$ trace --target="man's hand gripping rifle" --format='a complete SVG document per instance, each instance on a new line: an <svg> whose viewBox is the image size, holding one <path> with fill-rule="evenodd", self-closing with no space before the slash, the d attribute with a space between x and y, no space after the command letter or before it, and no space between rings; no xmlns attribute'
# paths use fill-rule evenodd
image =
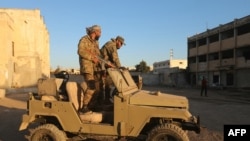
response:
<svg viewBox="0 0 250 141"><path fill-rule="evenodd" d="M111 62L107 61L100 56L94 53L89 50L86 51L91 54L91 56L95 58L97 60L95 61L93 60L96 64L98 61L101 66L102 70L102 96L101 96L103 101L110 99L108 97L110 96L106 95L106 81L107 73L105 65L106 65L111 68L117 69L121 70L118 68L113 64Z"/></svg>
<svg viewBox="0 0 250 141"><path fill-rule="evenodd" d="M96 55L95 57L97 57L99 61L103 63L112 68L118 68L110 62L105 60L101 57Z"/></svg>
<svg viewBox="0 0 250 141"><path fill-rule="evenodd" d="M108 61L107 61L100 56L94 53L89 50L86 51L91 54L92 57L96 58L102 67L103 70L104 68L103 67L104 65L103 64L107 65L109 67L113 68L117 68L115 65Z"/></svg>

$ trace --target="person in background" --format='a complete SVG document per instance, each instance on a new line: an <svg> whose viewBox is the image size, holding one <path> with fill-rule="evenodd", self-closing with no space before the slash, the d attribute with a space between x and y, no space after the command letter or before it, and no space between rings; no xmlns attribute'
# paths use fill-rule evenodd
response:
<svg viewBox="0 0 250 141"><path fill-rule="evenodd" d="M203 78L201 82L201 97L203 94L203 90L205 92L205 96L207 96L207 81L205 77L203 75Z"/></svg>

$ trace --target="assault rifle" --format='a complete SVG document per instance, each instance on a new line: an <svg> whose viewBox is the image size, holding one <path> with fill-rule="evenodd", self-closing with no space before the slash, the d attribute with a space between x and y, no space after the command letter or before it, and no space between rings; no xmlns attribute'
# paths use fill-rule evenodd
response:
<svg viewBox="0 0 250 141"><path fill-rule="evenodd" d="M105 60L101 57L96 55L95 57L97 57L99 61L100 61L109 66L113 68L115 68L117 67L110 62Z"/></svg>
<svg viewBox="0 0 250 141"><path fill-rule="evenodd" d="M94 57L95 57L101 62L113 68L118 68L110 62L105 60L101 57L98 55L94 53L89 50L85 50L89 53Z"/></svg>

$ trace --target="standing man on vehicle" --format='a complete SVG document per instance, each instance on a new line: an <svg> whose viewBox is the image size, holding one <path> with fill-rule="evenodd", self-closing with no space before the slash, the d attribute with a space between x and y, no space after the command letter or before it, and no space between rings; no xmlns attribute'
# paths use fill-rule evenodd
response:
<svg viewBox="0 0 250 141"><path fill-rule="evenodd" d="M121 48L122 46L123 45L127 45L124 42L124 38L120 36L118 36L114 39L112 38L111 40L105 43L101 49L101 51L103 58L107 61L108 61L114 65L116 66L114 67L120 68L121 66L121 64L119 59L117 50Z"/></svg>
<svg viewBox="0 0 250 141"><path fill-rule="evenodd" d="M84 92L83 104L83 108L79 112L85 113L90 111L89 108L89 104L94 94L97 95L100 93L101 77L101 65L99 61L98 56L100 56L99 43L98 41L101 35L101 27L97 25L94 25L86 28L86 31L87 35L83 36L80 40L78 44L78 51L80 68L80 72L84 79L87 84L87 88Z"/></svg>
<svg viewBox="0 0 250 141"><path fill-rule="evenodd" d="M121 64L119 59L117 50L121 48L123 44L124 45L127 45L124 42L124 38L120 36L117 36L115 39L113 38L109 41L105 43L101 49L102 50L100 50L104 60L112 64L112 65L105 67L114 67L119 68L123 68L125 67L121 67ZM110 87L112 83L112 81L110 77L108 76L106 76L104 82L105 86L105 98L104 98L106 102L107 102L110 96Z"/></svg>

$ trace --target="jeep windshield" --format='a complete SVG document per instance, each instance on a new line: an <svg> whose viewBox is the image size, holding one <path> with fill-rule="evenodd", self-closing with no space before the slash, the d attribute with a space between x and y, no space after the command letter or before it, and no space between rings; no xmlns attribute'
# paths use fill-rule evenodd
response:
<svg viewBox="0 0 250 141"><path fill-rule="evenodd" d="M109 74L118 92L123 94L124 95L130 94L139 90L133 79L130 74L128 70L123 70L119 69L109 68L108 71Z"/></svg>

